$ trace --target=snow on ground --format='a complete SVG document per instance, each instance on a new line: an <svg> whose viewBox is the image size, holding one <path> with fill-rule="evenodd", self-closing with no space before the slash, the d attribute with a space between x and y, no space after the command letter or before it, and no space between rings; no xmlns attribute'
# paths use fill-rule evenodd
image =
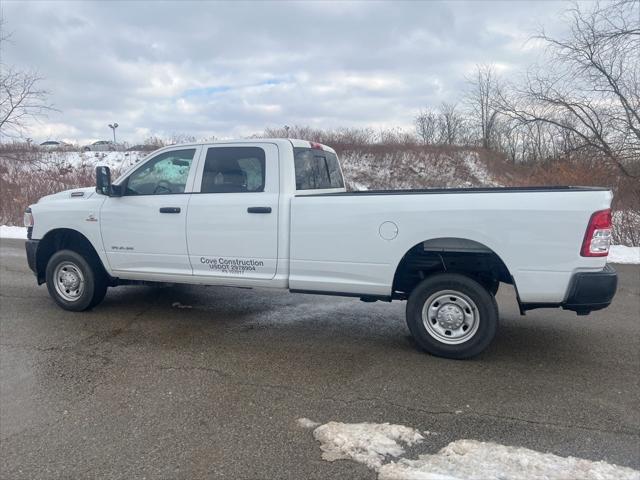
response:
<svg viewBox="0 0 640 480"><path fill-rule="evenodd" d="M315 422L307 418L298 418L297 423L300 427L305 428L314 428L318 427L321 423Z"/></svg>
<svg viewBox="0 0 640 480"><path fill-rule="evenodd" d="M67 152L44 152L30 161L14 163L18 168L23 169L51 170L58 171L62 169L72 168L73 169L93 168L99 165L105 165L115 170L122 171L137 163L148 155L148 152L133 151L127 152L120 151L100 152L84 152L71 151ZM0 165L8 160L0 158Z"/></svg>
<svg viewBox="0 0 640 480"><path fill-rule="evenodd" d="M405 151L381 153L367 153L355 151L344 152L341 159L343 171L348 184L352 190L430 188L437 187L441 188L483 186L501 186L491 174L476 152L456 151L447 153L437 152L418 153L411 151Z"/></svg>
<svg viewBox="0 0 640 480"><path fill-rule="evenodd" d="M355 181L351 181L346 183L350 184L349 185L351 190L354 191L366 191L370 189L364 184Z"/></svg>
<svg viewBox="0 0 640 480"><path fill-rule="evenodd" d="M25 227L13 226L0 225L0 238L27 239L27 230Z"/></svg>
<svg viewBox="0 0 640 480"><path fill-rule="evenodd" d="M408 427L386 423L382 424L367 423L351 424L336 422L330 422L314 429L313 436L321 443L322 458L328 461L333 461L343 459L350 459L364 464L368 467L377 470L381 467L386 457L390 456L397 457L405 453L402 444L410 446L422 441L424 437L415 429Z"/></svg>
<svg viewBox="0 0 640 480"><path fill-rule="evenodd" d="M463 157L463 161L474 183L483 186L497 187L502 186L490 174L485 163L480 160L477 154L473 153L468 153Z"/></svg>
<svg viewBox="0 0 640 480"><path fill-rule="evenodd" d="M298 424L314 429L313 436L321 444L322 458L329 461L344 459L356 461L376 471L380 480L547 480L551 479L612 480L640 480L640 472L611 464L538 452L528 449L472 440L459 440L451 443L435 454L420 455L417 459L400 458L405 452L403 444L410 446L421 442L424 438L417 429L400 425L365 423L350 424L337 422L331 422L315 427L316 423L308 419L299 419ZM399 459L391 460L391 456Z"/></svg>
<svg viewBox="0 0 640 480"><path fill-rule="evenodd" d="M628 264L640 264L640 247L630 247L622 245L611 245L609 253L607 260L609 263Z"/></svg>
<svg viewBox="0 0 640 480"><path fill-rule="evenodd" d="M51 152L41 160L41 163L54 165L67 164L75 168L79 168L89 166L105 165L111 168L125 169L134 164L147 155L147 153L134 151L128 152L114 151L108 152Z"/></svg>
<svg viewBox="0 0 640 480"><path fill-rule="evenodd" d="M411 479L442 480L537 480L562 479L601 480L640 480L640 471L614 465L602 461L598 462L570 457L562 457L548 453L542 453L528 449L472 440L459 440L449 444L434 455L420 455L417 460L403 459L385 464L378 471L380 480L407 480Z"/></svg>

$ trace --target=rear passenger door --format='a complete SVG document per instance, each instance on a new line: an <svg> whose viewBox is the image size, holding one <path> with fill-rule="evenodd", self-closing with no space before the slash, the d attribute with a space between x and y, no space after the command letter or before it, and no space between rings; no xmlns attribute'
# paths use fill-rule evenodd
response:
<svg viewBox="0 0 640 480"><path fill-rule="evenodd" d="M203 152L187 213L187 240L190 260L194 275L220 278L222 284L227 279L244 280L267 280L275 277L278 254L278 209L279 187L278 149L275 144L224 144L207 146Z"/></svg>

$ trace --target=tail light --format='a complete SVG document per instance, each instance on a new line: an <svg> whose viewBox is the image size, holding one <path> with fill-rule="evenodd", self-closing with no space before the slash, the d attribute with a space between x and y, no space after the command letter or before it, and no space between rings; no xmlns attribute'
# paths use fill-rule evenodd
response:
<svg viewBox="0 0 640 480"><path fill-rule="evenodd" d="M34 224L34 220L31 208L27 207L24 212L23 219L24 226L27 227L27 238L30 240L32 237L33 228Z"/></svg>
<svg viewBox="0 0 640 480"><path fill-rule="evenodd" d="M607 209L593 213L588 224L581 250L581 256L588 257L602 257L608 255L612 234L612 223L611 210Z"/></svg>
<svg viewBox="0 0 640 480"><path fill-rule="evenodd" d="M322 144L315 142L309 142L310 144L311 149L324 150Z"/></svg>
<svg viewBox="0 0 640 480"><path fill-rule="evenodd" d="M24 212L23 219L24 226L30 228L28 227L33 227L34 223L34 221L32 213L31 208L26 208Z"/></svg>

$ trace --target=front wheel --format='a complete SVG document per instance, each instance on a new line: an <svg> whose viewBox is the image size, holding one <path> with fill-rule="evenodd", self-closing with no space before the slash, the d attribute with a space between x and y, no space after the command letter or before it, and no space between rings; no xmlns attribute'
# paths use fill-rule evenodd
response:
<svg viewBox="0 0 640 480"><path fill-rule="evenodd" d="M80 253L70 250L62 250L55 253L49 260L46 270L46 283L50 295L62 309L73 311L83 311L91 308L101 302L105 296L108 284L104 274L97 262L90 262Z"/></svg>
<svg viewBox="0 0 640 480"><path fill-rule="evenodd" d="M443 273L431 276L418 284L409 297L406 310L407 324L416 342L420 348L434 355L448 358L459 359L469 358L479 354L490 344L496 334L498 323L498 311L494 296L478 282L464 275Z"/></svg>

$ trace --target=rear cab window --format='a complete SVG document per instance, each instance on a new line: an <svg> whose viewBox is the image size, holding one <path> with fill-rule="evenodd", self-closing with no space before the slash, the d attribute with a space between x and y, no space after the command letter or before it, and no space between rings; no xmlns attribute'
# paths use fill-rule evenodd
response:
<svg viewBox="0 0 640 480"><path fill-rule="evenodd" d="M318 148L310 148L294 147L294 162L296 185L297 190L339 189L344 187L344 183L338 159L335 153Z"/></svg>

